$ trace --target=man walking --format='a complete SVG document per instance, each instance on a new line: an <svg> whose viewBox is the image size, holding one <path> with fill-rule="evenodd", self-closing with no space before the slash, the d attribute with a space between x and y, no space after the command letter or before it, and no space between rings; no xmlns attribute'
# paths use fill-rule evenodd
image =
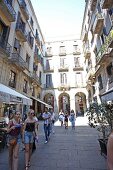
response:
<svg viewBox="0 0 113 170"><path fill-rule="evenodd" d="M52 113L48 112L48 108L45 108L45 111L42 115L43 120L44 118L44 125L45 139L45 144L48 142L50 134L50 128L51 124L50 126L51 122L51 114Z"/></svg>

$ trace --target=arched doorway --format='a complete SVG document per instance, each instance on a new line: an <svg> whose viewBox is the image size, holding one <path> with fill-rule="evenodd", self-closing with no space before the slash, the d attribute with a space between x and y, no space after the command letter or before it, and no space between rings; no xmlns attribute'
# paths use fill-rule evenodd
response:
<svg viewBox="0 0 113 170"><path fill-rule="evenodd" d="M45 102L53 107L53 111L54 109L54 96L51 94L49 93L44 96L44 100Z"/></svg>
<svg viewBox="0 0 113 170"><path fill-rule="evenodd" d="M76 112L76 116L84 116L84 112L86 111L86 97L84 93L80 92L78 92L75 96L75 104Z"/></svg>
<svg viewBox="0 0 113 170"><path fill-rule="evenodd" d="M70 96L66 93L62 93L61 95L60 93L59 100L59 112L62 108L63 112L67 111L69 114L70 110Z"/></svg>

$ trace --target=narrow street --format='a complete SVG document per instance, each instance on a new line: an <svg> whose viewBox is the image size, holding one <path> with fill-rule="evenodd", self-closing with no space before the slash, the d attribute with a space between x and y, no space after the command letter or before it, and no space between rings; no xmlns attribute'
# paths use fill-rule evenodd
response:
<svg viewBox="0 0 113 170"><path fill-rule="evenodd" d="M68 129L63 128L65 127L60 127L60 126L59 122L56 122L55 127L55 134L52 134L50 140L48 144L44 144L44 136L42 122L40 122L39 131L40 131L39 136L39 142L37 148L37 150L33 153L32 157L30 170L82 170L106 170L106 158L100 154L100 148L97 140L98 138L97 132L96 130L89 127L85 122L85 118L77 118L76 123L76 129L72 130L70 125ZM7 157L8 153L6 149L5 151L0 153L0 169L3 170L8 170L8 166ZM23 170L24 168L24 152L20 150L19 169L19 170Z"/></svg>

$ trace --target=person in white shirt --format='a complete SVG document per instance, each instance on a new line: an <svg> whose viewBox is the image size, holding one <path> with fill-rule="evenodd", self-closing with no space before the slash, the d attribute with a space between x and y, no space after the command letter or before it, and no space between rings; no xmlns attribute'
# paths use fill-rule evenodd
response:
<svg viewBox="0 0 113 170"><path fill-rule="evenodd" d="M48 108L45 108L45 111L42 115L43 120L44 118L44 125L45 139L45 145L48 141L50 136L50 132L51 120L51 114L52 113L48 112Z"/></svg>

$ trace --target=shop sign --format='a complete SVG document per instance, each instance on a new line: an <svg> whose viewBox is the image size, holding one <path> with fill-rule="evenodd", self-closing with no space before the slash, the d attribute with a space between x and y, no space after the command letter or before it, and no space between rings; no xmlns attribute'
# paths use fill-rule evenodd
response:
<svg viewBox="0 0 113 170"><path fill-rule="evenodd" d="M22 98L12 95L10 95L10 102L21 103L22 103Z"/></svg>

